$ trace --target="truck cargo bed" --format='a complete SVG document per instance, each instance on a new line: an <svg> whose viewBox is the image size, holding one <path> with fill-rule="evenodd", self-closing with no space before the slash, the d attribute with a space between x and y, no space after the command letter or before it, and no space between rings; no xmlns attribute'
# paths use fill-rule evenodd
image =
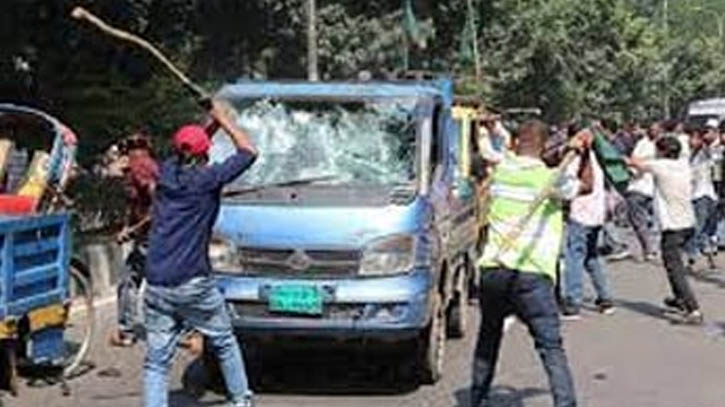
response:
<svg viewBox="0 0 725 407"><path fill-rule="evenodd" d="M68 214L45 215L0 216L0 321L8 318L19 317L34 309L64 302L68 297L68 271L70 264L70 235Z"/></svg>

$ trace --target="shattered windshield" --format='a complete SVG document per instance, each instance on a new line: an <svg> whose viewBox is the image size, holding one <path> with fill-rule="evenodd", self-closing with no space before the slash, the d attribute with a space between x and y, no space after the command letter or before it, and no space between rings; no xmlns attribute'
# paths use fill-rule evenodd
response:
<svg viewBox="0 0 725 407"><path fill-rule="evenodd" d="M233 104L238 113L238 123L253 139L260 153L258 160L250 169L231 185L230 189L308 181L316 183L336 185L387 186L411 184L415 179L416 114L416 99L388 99L351 102L329 101L299 101L262 99L237 101ZM224 132L219 132L214 136L211 157L214 162L222 161L235 151L231 140Z"/></svg>

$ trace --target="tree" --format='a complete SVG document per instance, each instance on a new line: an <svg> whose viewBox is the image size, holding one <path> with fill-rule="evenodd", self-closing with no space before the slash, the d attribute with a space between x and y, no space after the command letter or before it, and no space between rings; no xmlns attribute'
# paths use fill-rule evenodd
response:
<svg viewBox="0 0 725 407"><path fill-rule="evenodd" d="M546 0L534 4L509 0L495 2L488 25L484 29L486 71L494 89L490 96L492 102L505 106L534 106L542 108L549 120L559 120L578 115L622 115L638 105L645 106L650 101L653 85L650 80L658 55L658 33L646 19L637 15L626 0Z"/></svg>
<svg viewBox="0 0 725 407"><path fill-rule="evenodd" d="M319 67L322 79L351 79L364 69L379 76L402 69L405 54L404 5L411 4L422 39L410 48L410 68L448 73L458 80L458 91L480 95L497 107L534 106L544 109L547 119L556 121L578 115L653 118L661 114L663 94L668 96L676 112L694 98L722 95L725 85L725 3L719 0L671 0L665 29L662 0L470 0L475 13L468 13L468 0L397 0L317 0ZM148 129L162 144L177 125L197 118L201 112L180 86L142 52L104 36L69 19L68 12L78 2L111 22L149 38L192 76L213 90L222 83L244 78L306 78L306 0L82 0L74 3L63 0L11 0L0 3L0 89L4 99L39 106L62 118L77 129L82 139L81 157L86 160L113 140L138 129ZM484 70L483 81L477 81L468 45L473 34L480 40L480 60ZM471 34L470 18L478 22Z"/></svg>

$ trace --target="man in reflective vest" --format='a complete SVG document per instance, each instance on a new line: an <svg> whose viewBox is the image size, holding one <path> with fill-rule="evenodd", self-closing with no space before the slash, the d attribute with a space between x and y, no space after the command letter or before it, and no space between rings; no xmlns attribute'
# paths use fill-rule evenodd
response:
<svg viewBox="0 0 725 407"><path fill-rule="evenodd" d="M471 396L473 407L489 407L489 393L499 352L505 318L515 314L528 327L549 377L550 385L556 407L576 407L576 395L560 333L559 314L554 292L557 275L556 270L563 232L562 200L570 199L591 188L591 168L585 164L575 172L562 172L548 168L541 159L547 134L547 126L539 121L530 121L523 124L514 142L515 155L509 154L501 161L492 175L489 241L478 264L482 270L480 300L482 319L475 353ZM589 131L581 131L569 143L571 148L579 148L592 139ZM532 204L546 190L553 191L528 218Z"/></svg>

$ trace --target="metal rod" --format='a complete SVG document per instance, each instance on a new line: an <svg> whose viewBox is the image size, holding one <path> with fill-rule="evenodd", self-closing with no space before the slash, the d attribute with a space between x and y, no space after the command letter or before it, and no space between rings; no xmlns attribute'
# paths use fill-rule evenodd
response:
<svg viewBox="0 0 725 407"><path fill-rule="evenodd" d="M318 61L317 40L316 13L316 0L308 0L307 6L308 10L308 77L309 81L319 81Z"/></svg>
<svg viewBox="0 0 725 407"><path fill-rule="evenodd" d="M670 119L670 106L668 86L669 82L669 65L665 63L664 82L662 87L663 97L663 105L664 115L666 119ZM669 42L669 25L668 21L669 17L669 0L663 0L663 28L665 35L665 40Z"/></svg>
<svg viewBox="0 0 725 407"><path fill-rule="evenodd" d="M475 21L474 14L473 0L467 0L468 10L468 24L470 24L471 39L472 41L474 58L475 74L476 81L480 82L482 74L481 69L481 62L479 57L479 53L477 37L477 33Z"/></svg>

